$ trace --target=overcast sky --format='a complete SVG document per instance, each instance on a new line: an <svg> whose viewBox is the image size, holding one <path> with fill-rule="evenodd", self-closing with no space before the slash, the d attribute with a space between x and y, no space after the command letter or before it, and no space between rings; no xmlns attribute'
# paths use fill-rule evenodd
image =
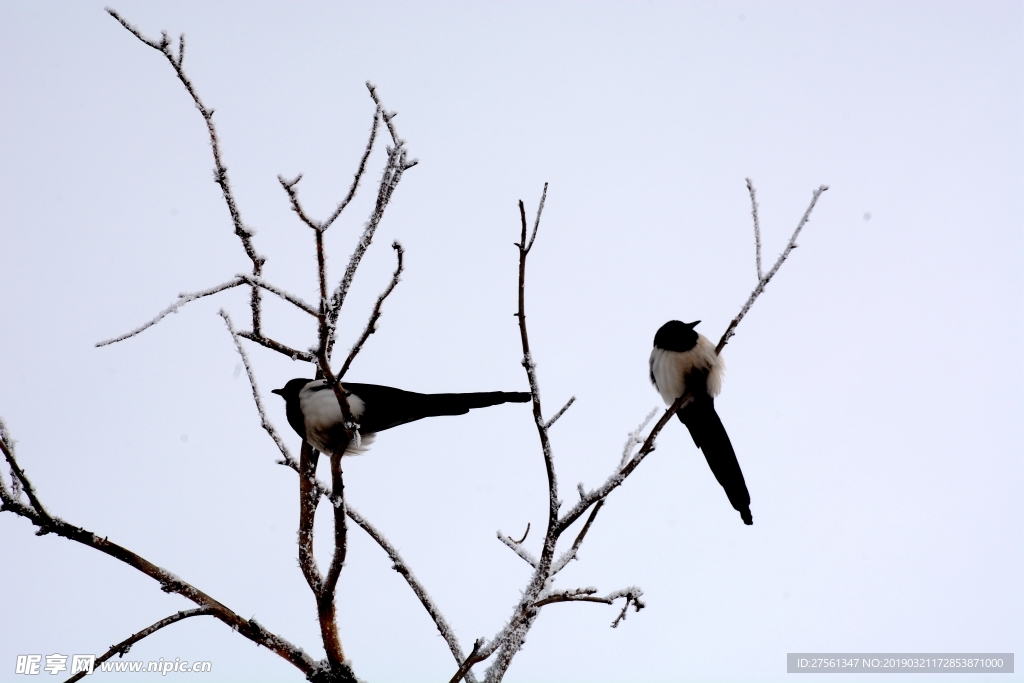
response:
<svg viewBox="0 0 1024 683"><path fill-rule="evenodd" d="M547 606L506 676L509 682L785 680L786 652L1024 652L1022 525L1024 217L1024 6L1021 2L381 3L119 2L114 6L148 35L187 33L186 69L214 115L242 216L254 229L268 279L312 301L317 297L312 236L292 213L275 177L305 173L299 192L312 215L326 216L349 186L374 113L364 82L372 79L418 165L403 177L341 318L339 351L346 352L393 269L392 239L406 247L407 271L349 379L427 392L525 389L515 311L519 198L533 213L545 181L551 189L528 274L527 310L546 414L578 397L551 434L565 501L573 501L576 481L594 487L616 466L625 437L659 401L645 367L655 330L668 319L703 320L697 329L716 341L757 283L746 176L758 187L766 264L775 260L819 184L829 185L794 251L723 353L729 369L717 405L747 479L755 525L744 527L682 425L670 422L653 453L611 497L560 587L643 588L648 607L612 630L617 608L588 604ZM0 3L0 406L23 463L51 512L134 550L321 658L314 604L296 563L297 486L259 424L244 373L217 310L224 306L242 326L248 306L241 290L198 302L132 340L100 349L94 343L132 329L188 291L210 287L249 267L218 192L203 123L168 65L92 2ZM346 461L348 500L389 536L431 592L466 646L501 629L527 580L529 568L494 537L534 526L526 545L536 553L546 509L544 468L527 405L506 405L385 431L367 455ZM0 671L12 672L17 654L95 653L190 603L114 559L60 538L35 536L28 521L0 513ZM340 636L357 673L368 681L448 681L456 667L433 624L379 547L354 528L338 598ZM295 668L209 618L173 625L134 647L127 659L210 660L216 681L301 681ZM329 262L338 276L370 210L383 159L380 146L360 196L328 234ZM296 453L299 446L271 389L311 369L255 347L250 351L274 421ZM315 340L309 319L270 303L265 325L272 336L304 349Z"/></svg>

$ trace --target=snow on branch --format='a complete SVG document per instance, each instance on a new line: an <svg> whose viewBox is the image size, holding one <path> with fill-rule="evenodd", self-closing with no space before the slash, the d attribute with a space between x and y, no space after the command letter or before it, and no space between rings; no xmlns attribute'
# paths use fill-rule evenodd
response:
<svg viewBox="0 0 1024 683"><path fill-rule="evenodd" d="M303 311L315 317L317 313L315 309L299 297L275 286L261 278L245 274L238 274L233 279L205 290L194 292L180 293L178 300L166 308L149 321L129 332L113 338L96 343L95 347L101 347L119 342L135 336L156 324L168 315L176 312L185 305L193 301L242 285L248 285L269 291Z"/></svg>
<svg viewBox="0 0 1024 683"><path fill-rule="evenodd" d="M511 549L521 558L533 568L537 567L537 560L522 545L522 541L516 541L498 530L497 536L500 541Z"/></svg>
<svg viewBox="0 0 1024 683"><path fill-rule="evenodd" d="M642 590L637 587L631 587L615 591L603 597L596 595L597 589L593 587L558 591L543 595L535 604L536 608L544 605L562 602L592 602L612 605L618 598L625 598L625 603L621 612L611 625L615 629L621 621L625 619L627 610L632 605L637 613L647 605L639 598L644 594Z"/></svg>
<svg viewBox="0 0 1024 683"><path fill-rule="evenodd" d="M166 316L177 311L186 304L201 298L244 284L244 281L237 276L234 279L208 289L190 293L180 293L177 301L170 305L147 322L131 331L116 337L95 343L95 347L102 347L122 341L135 336L156 324Z"/></svg>

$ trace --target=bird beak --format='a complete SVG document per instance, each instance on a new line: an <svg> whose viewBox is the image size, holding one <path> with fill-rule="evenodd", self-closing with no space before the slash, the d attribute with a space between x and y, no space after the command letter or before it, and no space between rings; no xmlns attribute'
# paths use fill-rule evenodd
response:
<svg viewBox="0 0 1024 683"><path fill-rule="evenodd" d="M687 323L686 325L692 329L693 328L699 324L702 321L698 320L691 323Z"/></svg>
<svg viewBox="0 0 1024 683"><path fill-rule="evenodd" d="M277 394L283 397L283 389L273 389L275 390L271 390L271 393Z"/></svg>

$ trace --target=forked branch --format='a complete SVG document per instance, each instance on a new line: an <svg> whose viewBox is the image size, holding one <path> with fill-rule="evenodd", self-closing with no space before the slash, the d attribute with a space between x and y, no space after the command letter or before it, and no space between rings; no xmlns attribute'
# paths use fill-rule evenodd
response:
<svg viewBox="0 0 1024 683"><path fill-rule="evenodd" d="M752 215L754 222L757 259L758 283L736 317L732 320L716 346L716 353L720 353L724 347L735 333L735 329L748 312L756 300L764 290L770 280L774 277L793 249L797 247L796 240L809 218L821 194L828 190L828 186L822 185L813 191L811 201L799 222L787 244L771 269L767 274L762 275L761 271L760 246L760 230L755 190L750 178L746 180L752 204Z"/></svg>

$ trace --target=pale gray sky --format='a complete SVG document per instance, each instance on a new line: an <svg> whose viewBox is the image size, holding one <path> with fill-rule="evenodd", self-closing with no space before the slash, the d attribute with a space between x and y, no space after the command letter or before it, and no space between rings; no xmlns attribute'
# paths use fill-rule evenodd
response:
<svg viewBox="0 0 1024 683"><path fill-rule="evenodd" d="M405 175L343 315L340 347L347 349L392 269L391 239L407 248L407 273L349 378L421 391L523 390L515 310L517 199L534 211L544 181L551 182L546 212L529 271L527 314L547 411L576 394L577 403L552 431L565 499L580 481L595 486L617 462L625 436L660 400L646 378L653 332L667 319L703 320L699 329L716 340L756 283L746 176L759 188L766 261L774 261L818 185L829 185L796 250L723 353L729 368L718 404L751 491L754 527L743 526L681 424L668 425L656 451L610 499L562 586L643 587L648 607L612 631L616 608L576 604L546 607L507 681L782 681L787 651L1024 652L1022 621L1022 241L1024 181L1024 4L866 1L824 3L115 3L117 9L149 35L187 33L186 68L217 120L236 195L275 282L313 300L312 238L291 213L275 176L305 174L300 190L310 212L323 217L347 188L374 113L363 82L372 79L419 165ZM224 281L247 266L214 182L203 124L167 64L90 1L0 4L0 412L17 440L21 459L52 512L127 546L321 657L313 601L295 563L296 483L262 430L217 308L246 311L241 291L194 304L137 338L100 350L93 343L137 326L185 292ZM527 578L526 566L494 538L544 521L544 471L527 407L509 404L459 417L423 421L382 434L368 455L346 463L348 498L400 548L467 646L501 628ZM36 538L26 521L2 513L0 671L12 672L17 654L94 653L190 603L108 557L58 538ZM359 675L370 681L449 680L454 662L427 616L377 545L354 529L338 602L343 643ZM208 618L168 627L132 649L128 659L211 659L216 681L301 680L295 668ZM338 273L367 214L383 156L377 151L363 193L329 234L331 264ZM264 392L309 371L276 355L252 350ZM275 336L305 348L314 338L306 320L270 305L266 325ZM271 414L296 450L280 401L270 395Z"/></svg>

